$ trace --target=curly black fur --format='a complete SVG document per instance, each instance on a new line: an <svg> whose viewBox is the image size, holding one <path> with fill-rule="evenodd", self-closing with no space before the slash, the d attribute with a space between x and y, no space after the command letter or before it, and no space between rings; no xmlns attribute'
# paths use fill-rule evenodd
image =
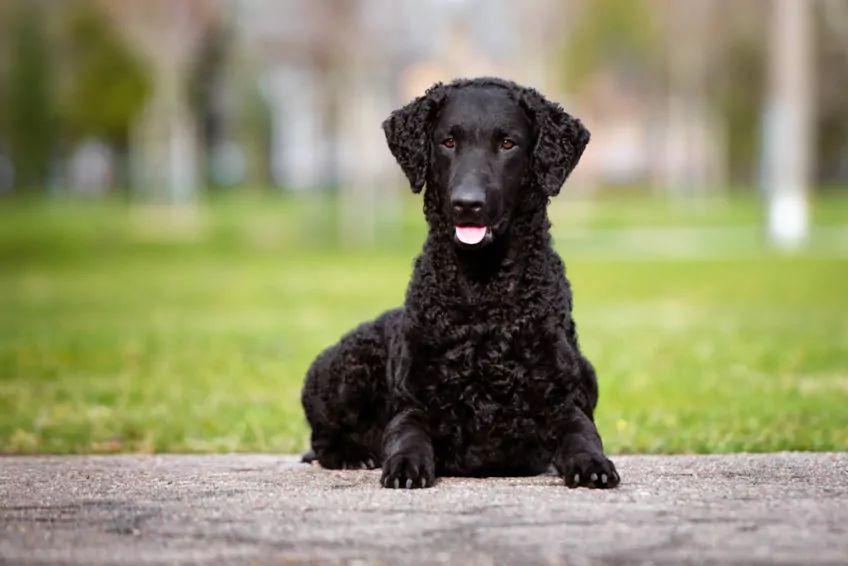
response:
<svg viewBox="0 0 848 566"><path fill-rule="evenodd" d="M507 81L488 78L433 85L425 94L394 113L383 123L388 145L417 193L425 184L424 211L430 229L422 253L416 260L404 305L358 327L320 355L307 373L302 400L312 431L312 452L306 456L329 468L383 466L382 484L388 487L428 487L438 475L524 475L545 472L552 463L569 486L613 487L620 481L613 465L603 454L601 441L592 419L598 393L594 369L580 352L572 312L572 296L563 263L551 246L546 208L549 197L557 194L588 143L589 134L582 124L534 90ZM507 233L485 249L470 251L458 248L453 241L454 224L446 215L445 191L437 185L432 167L432 129L440 108L451 94L469 88L502 89L531 118L536 139L518 200L514 204Z"/></svg>

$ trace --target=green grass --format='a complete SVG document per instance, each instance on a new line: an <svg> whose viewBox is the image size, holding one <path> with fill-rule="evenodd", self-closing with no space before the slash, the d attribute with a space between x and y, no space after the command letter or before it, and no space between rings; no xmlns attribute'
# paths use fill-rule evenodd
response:
<svg viewBox="0 0 848 566"><path fill-rule="evenodd" d="M400 302L423 231L418 202L408 197L399 203L403 215L381 215L382 236L372 250L337 246L334 202L252 198L210 202L193 212L135 207L114 203L0 201L0 453L151 451L298 451L305 446L307 431L298 402L302 375L316 353L356 323ZM598 369L602 395L596 418L610 452L701 452L848 449L848 198L830 195L815 200L813 237L807 250L789 256L770 251L761 238L759 202L741 199L670 203L644 198L557 201L552 212L555 236L573 284L582 345Z"/></svg>

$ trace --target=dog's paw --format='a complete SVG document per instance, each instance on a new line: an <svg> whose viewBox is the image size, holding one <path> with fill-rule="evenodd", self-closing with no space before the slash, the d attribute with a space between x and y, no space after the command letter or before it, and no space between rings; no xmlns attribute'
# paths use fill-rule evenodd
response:
<svg viewBox="0 0 848 566"><path fill-rule="evenodd" d="M412 489L432 487L435 482L434 464L430 456L413 452L396 454L388 458L383 466L383 472L380 482L383 487L389 488Z"/></svg>
<svg viewBox="0 0 848 566"><path fill-rule="evenodd" d="M366 458L361 460L355 460L348 462L343 462L341 468L346 470L355 469L365 469L370 470L375 469L379 467L378 462L375 458L371 457Z"/></svg>
<svg viewBox="0 0 848 566"><path fill-rule="evenodd" d="M616 487L620 482L620 477L611 461L600 453L579 452L564 457L557 467L566 484L569 488L586 487L603 489Z"/></svg>
<svg viewBox="0 0 848 566"><path fill-rule="evenodd" d="M345 470L360 469L374 469L380 467L379 457L364 449L356 447L347 447L346 449L323 454L318 457L318 460L323 467L329 469L341 469Z"/></svg>

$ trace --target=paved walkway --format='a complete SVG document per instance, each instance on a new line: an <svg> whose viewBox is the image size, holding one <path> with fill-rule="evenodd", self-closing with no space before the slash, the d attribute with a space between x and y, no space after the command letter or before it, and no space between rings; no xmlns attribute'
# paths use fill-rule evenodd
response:
<svg viewBox="0 0 848 566"><path fill-rule="evenodd" d="M552 563L731 562L848 563L848 454L785 453L765 455L700 456L622 456L614 459L624 481L617 491L568 490L556 476L490 479L441 479L435 488L405 492L378 487L379 471L329 471L298 463L296 457L260 455L191 456L0 457L0 562L173 562L198 561L444 563Z"/></svg>

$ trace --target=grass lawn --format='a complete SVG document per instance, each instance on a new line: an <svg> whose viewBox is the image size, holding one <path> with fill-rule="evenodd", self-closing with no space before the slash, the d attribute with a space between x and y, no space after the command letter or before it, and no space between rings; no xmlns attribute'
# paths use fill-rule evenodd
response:
<svg viewBox="0 0 848 566"><path fill-rule="evenodd" d="M239 200L219 199L193 211L130 207L119 202L0 201L0 453L298 451L305 447L308 432L298 403L302 376L316 353L358 322L401 302L411 265L424 233L416 200L401 200L402 215L388 216L376 245L367 249L334 245L336 204L253 197ZM848 449L848 197L831 195L815 200L813 237L805 251L787 255L770 251L762 240L758 202L744 199L670 203L644 198L558 201L552 211L556 240L573 284L582 346L598 369L601 391L597 422L610 452L703 452Z"/></svg>

